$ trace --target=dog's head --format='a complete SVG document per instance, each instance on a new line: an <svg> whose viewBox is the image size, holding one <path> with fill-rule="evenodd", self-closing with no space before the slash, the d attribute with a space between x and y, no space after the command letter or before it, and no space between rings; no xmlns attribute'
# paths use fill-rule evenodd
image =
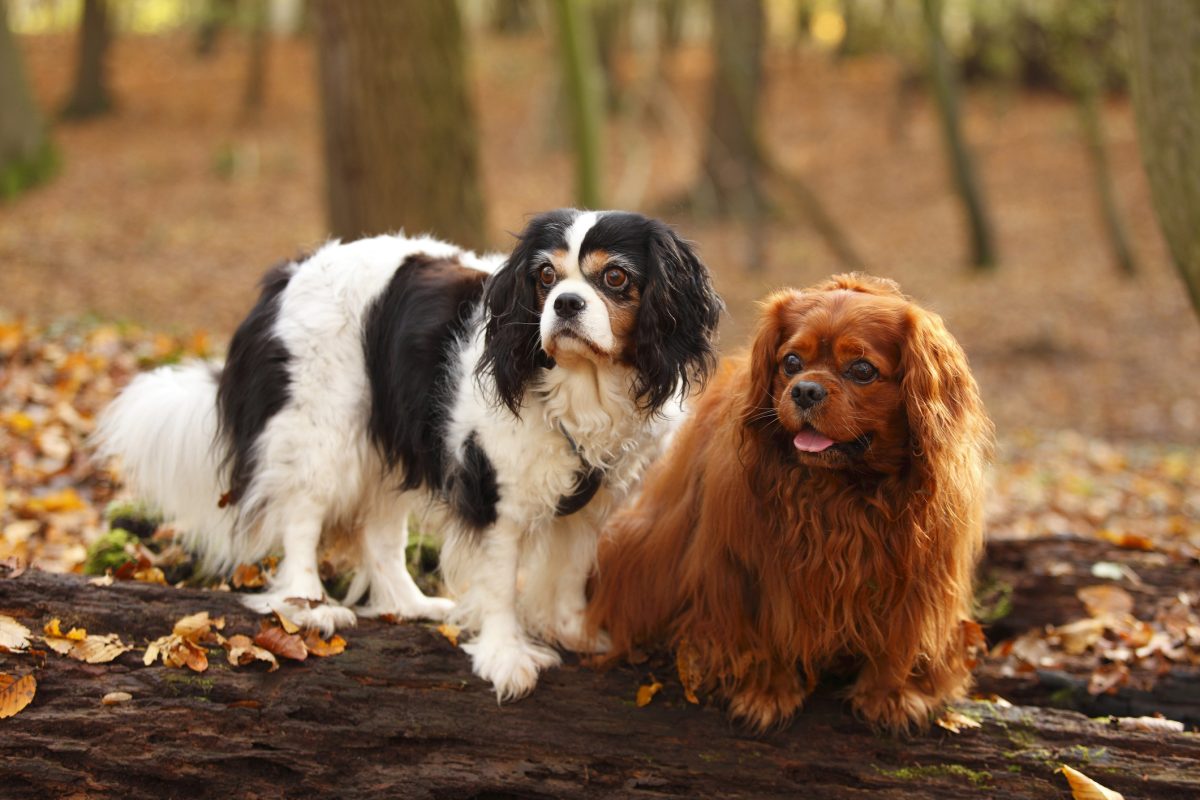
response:
<svg viewBox="0 0 1200 800"><path fill-rule="evenodd" d="M518 414L526 390L540 369L610 368L615 365L631 369L634 375L632 390L641 406L651 413L704 378L714 364L714 335L722 305L712 287L707 269L691 248L664 223L630 212L584 212L569 208L537 215L520 235L510 258L488 282L485 295L486 310L485 351L479 367L494 377L497 399Z"/></svg>
<svg viewBox="0 0 1200 800"><path fill-rule="evenodd" d="M839 275L804 291L782 291L767 299L751 356L751 378L744 412L747 425L761 434L787 440L789 450L799 462L814 467L895 473L916 458L919 463L933 463L964 442L984 442L990 430L964 352L937 316L912 303L894 282L860 275Z"/></svg>

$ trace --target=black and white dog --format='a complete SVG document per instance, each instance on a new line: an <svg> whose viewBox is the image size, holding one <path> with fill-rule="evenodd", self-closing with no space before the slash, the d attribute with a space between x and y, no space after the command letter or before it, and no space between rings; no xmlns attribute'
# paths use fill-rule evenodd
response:
<svg viewBox="0 0 1200 800"><path fill-rule="evenodd" d="M720 302L696 253L663 223L633 213L560 210L533 218L509 258L479 256L434 239L387 236L325 246L308 258L278 267L265 276L260 299L234 335L225 365L193 364L160 369L136 378L100 419L97 435L101 453L120 457L130 485L171 519L210 569L225 569L281 551L284 556L267 592L245 598L258 611L282 608L298 623L329 630L354 623L355 613L453 619L474 636L466 646L478 675L493 682L500 699L521 697L534 687L539 669L558 663L556 651L538 642L581 648L584 588L602 521L639 478L686 393L712 368ZM406 522L415 513L446 535L441 561L446 582L457 602L423 596L405 568ZM344 606L326 598L317 570L322 537L357 568Z"/></svg>

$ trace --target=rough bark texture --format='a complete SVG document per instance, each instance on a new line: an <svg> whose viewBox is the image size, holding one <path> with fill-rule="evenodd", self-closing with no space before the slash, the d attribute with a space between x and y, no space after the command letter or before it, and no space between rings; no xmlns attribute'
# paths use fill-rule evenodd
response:
<svg viewBox="0 0 1200 800"><path fill-rule="evenodd" d="M565 87L571 120L571 133L576 165L576 202L583 208L599 209L604 207L603 188L604 76L598 59L596 38L589 9L572 0L557 0L553 5L558 28L558 44L562 58Z"/></svg>
<svg viewBox="0 0 1200 800"><path fill-rule="evenodd" d="M262 110L265 104L267 69L267 59L269 43L269 9L267 0L250 0L250 37L246 79L242 100L242 113L244 118L252 118Z"/></svg>
<svg viewBox="0 0 1200 800"><path fill-rule="evenodd" d="M761 181L764 164L758 122L759 101L762 83L762 53L765 34L765 18L762 0L712 0L712 18L715 55L707 136L702 166L711 188L710 211L722 216L754 217L764 213L765 201Z"/></svg>
<svg viewBox="0 0 1200 800"><path fill-rule="evenodd" d="M1087 617L1086 609L1076 595L1079 588L1107 582L1091 575L1092 565L1101 562L1119 563L1129 568L1141 581L1140 585L1120 584L1134 597L1134 616L1152 620L1158 601L1200 589L1200 570L1193 561L1168 557L1164 553L1122 549L1098 539L1053 538L1040 540L991 542L980 577L991 585L1011 587L1011 611L987 627L988 638L995 643L1035 628L1066 623ZM1080 659L1069 659L1063 668L1007 677L995 663L984 663L977 674L979 681L1015 703L1055 706L1079 711L1090 716L1146 716L1158 713L1200 728L1200 668L1179 666L1157 680L1150 691L1126 688L1115 694L1094 696L1087 693L1089 667Z"/></svg>
<svg viewBox="0 0 1200 800"><path fill-rule="evenodd" d="M485 685L470 674L467 658L426 626L367 622L347 635L350 647L339 657L285 663L273 674L254 667L228 668L216 653L206 674L142 665L139 652L125 654L112 664L91 666L50 653L37 670L38 692L30 707L0 724L0 785L6 798L66 796L141 798L180 796L482 798L610 797L1001 798L1066 798L1065 781L1053 772L1061 762L1074 766L1128 797L1185 797L1200 792L1200 736L1128 733L1068 711L970 702L963 710L984 720L982 728L953 735L940 729L908 739L877 735L853 719L831 690L821 689L790 729L757 739L732 729L717 708L687 704L671 665L656 662L599 673L576 664L548 672L531 698L499 708ZM167 632L176 618L201 610L227 617L226 634L255 631L257 623L232 594L130 584L96 588L79 578L32 572L0 582L0 610L37 629L52 616L95 633L115 632L140 644ZM1070 554L1071 544L1033 542L1026 551L992 548L996 568L1020 578L1031 564ZM1013 609L1030 619L1074 592L1033 576L1031 585L1047 593ZM636 708L633 697L652 672L666 686L646 708ZM34 655L0 654L0 671L27 673L38 662ZM132 701L105 708L99 698L110 691L128 691ZM995 680L984 672L978 689L995 692Z"/></svg>
<svg viewBox="0 0 1200 800"><path fill-rule="evenodd" d="M72 119L85 119L105 114L113 108L113 102L108 80L107 57L111 36L106 0L85 0L79 35L79 47L72 93L62 111L63 118Z"/></svg>
<svg viewBox="0 0 1200 800"><path fill-rule="evenodd" d="M23 70L20 53L15 40L8 26L6 4L0 0L0 200L13 196L45 177L52 168L53 162L52 151L42 116L35 104Z"/></svg>
<svg viewBox="0 0 1200 800"><path fill-rule="evenodd" d="M964 208L971 246L971 262L977 268L994 267L996 260L991 222L984 206L983 196L970 153L961 130L958 89L956 71L944 41L942 31L942 0L922 0L923 16L929 50L929 68L954 183Z"/></svg>
<svg viewBox="0 0 1200 800"><path fill-rule="evenodd" d="M1127 25L1133 96L1140 148L1150 183L1155 210L1175 263L1189 291L1194 308L1200 313L1200 4L1186 0L1126 0L1124 8Z"/></svg>
<svg viewBox="0 0 1200 800"><path fill-rule="evenodd" d="M419 0L316 0L314 7L317 37L330 226L333 234L347 239L403 229L411 234L428 232L467 247L480 248L485 244L483 203L478 173L475 121L466 84L461 24L456 3Z"/></svg>

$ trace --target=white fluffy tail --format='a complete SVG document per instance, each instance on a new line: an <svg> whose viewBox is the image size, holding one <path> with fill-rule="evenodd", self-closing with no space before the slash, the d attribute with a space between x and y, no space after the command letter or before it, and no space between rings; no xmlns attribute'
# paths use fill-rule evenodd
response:
<svg viewBox="0 0 1200 800"><path fill-rule="evenodd" d="M156 507L181 533L184 545L197 555L203 570L220 571L244 561L253 561L255 554L239 552L235 535L236 513L233 508L220 509L222 453L217 440L218 418L216 402L218 366L194 361L185 365L160 368L137 377L101 415L93 440L101 457L117 456L127 485L137 496Z"/></svg>

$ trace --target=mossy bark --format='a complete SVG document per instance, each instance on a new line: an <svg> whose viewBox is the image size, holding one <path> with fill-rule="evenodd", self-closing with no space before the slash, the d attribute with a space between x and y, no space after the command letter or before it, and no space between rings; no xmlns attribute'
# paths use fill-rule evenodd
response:
<svg viewBox="0 0 1200 800"><path fill-rule="evenodd" d="M348 239L403 229L410 234L430 233L466 247L481 248L486 244L484 203L479 180L476 125L467 85L462 30L457 3L420 0L315 0L313 7L319 66L329 223L332 234Z"/></svg>
<svg viewBox="0 0 1200 800"><path fill-rule="evenodd" d="M0 200L8 199L49 177L55 170L57 160L41 113L35 103L24 72L17 43L8 26L6 4L0 0Z"/></svg>
<svg viewBox="0 0 1200 800"><path fill-rule="evenodd" d="M1128 36L1133 95L1140 149L1149 180L1155 210L1173 259L1196 310L1200 314L1200 4L1186 0L1127 0L1123 6Z"/></svg>
<svg viewBox="0 0 1200 800"><path fill-rule="evenodd" d="M205 674L142 664L141 651L126 653L110 664L90 665L57 655L0 653L0 672L35 675L39 687L31 705L0 724L0 795L15 800L85 794L98 797L155 798L182 796L481 798L623 797L838 798L1061 798L1069 794L1058 765L1074 766L1128 797L1191 797L1200 789L1200 738L1193 734L1130 732L1073 712L1023 705L998 668L979 670L977 692L1000 692L1018 704L964 703L958 710L983 726L954 735L940 728L907 738L877 734L855 719L832 688L821 686L788 729L756 737L732 727L716 705L687 703L672 661L658 659L599 673L574 661L544 674L532 696L498 707L489 687L470 673L469 659L428 625L366 621L346 633L347 650L337 657L284 663L275 673L253 666L232 668L214 648ZM0 566L0 611L37 631L52 617L95 634L114 633L139 646L170 631L176 619L203 610L226 619L225 635L256 632L259 623L235 594L123 582L101 588L77 576L27 571L13 579ZM1035 614L1074 599L1074 585L1048 573L1054 558L1090 565L1095 557L1124 558L1107 544L1053 539L989 547L988 562L1014 580L1046 573L1037 585L1020 585L1014 614ZM1146 557L1144 594L1195 585L1187 569L1161 571ZM637 688L657 680L664 685L645 708L636 706ZM109 708L99 702L107 692L132 694L132 700Z"/></svg>

